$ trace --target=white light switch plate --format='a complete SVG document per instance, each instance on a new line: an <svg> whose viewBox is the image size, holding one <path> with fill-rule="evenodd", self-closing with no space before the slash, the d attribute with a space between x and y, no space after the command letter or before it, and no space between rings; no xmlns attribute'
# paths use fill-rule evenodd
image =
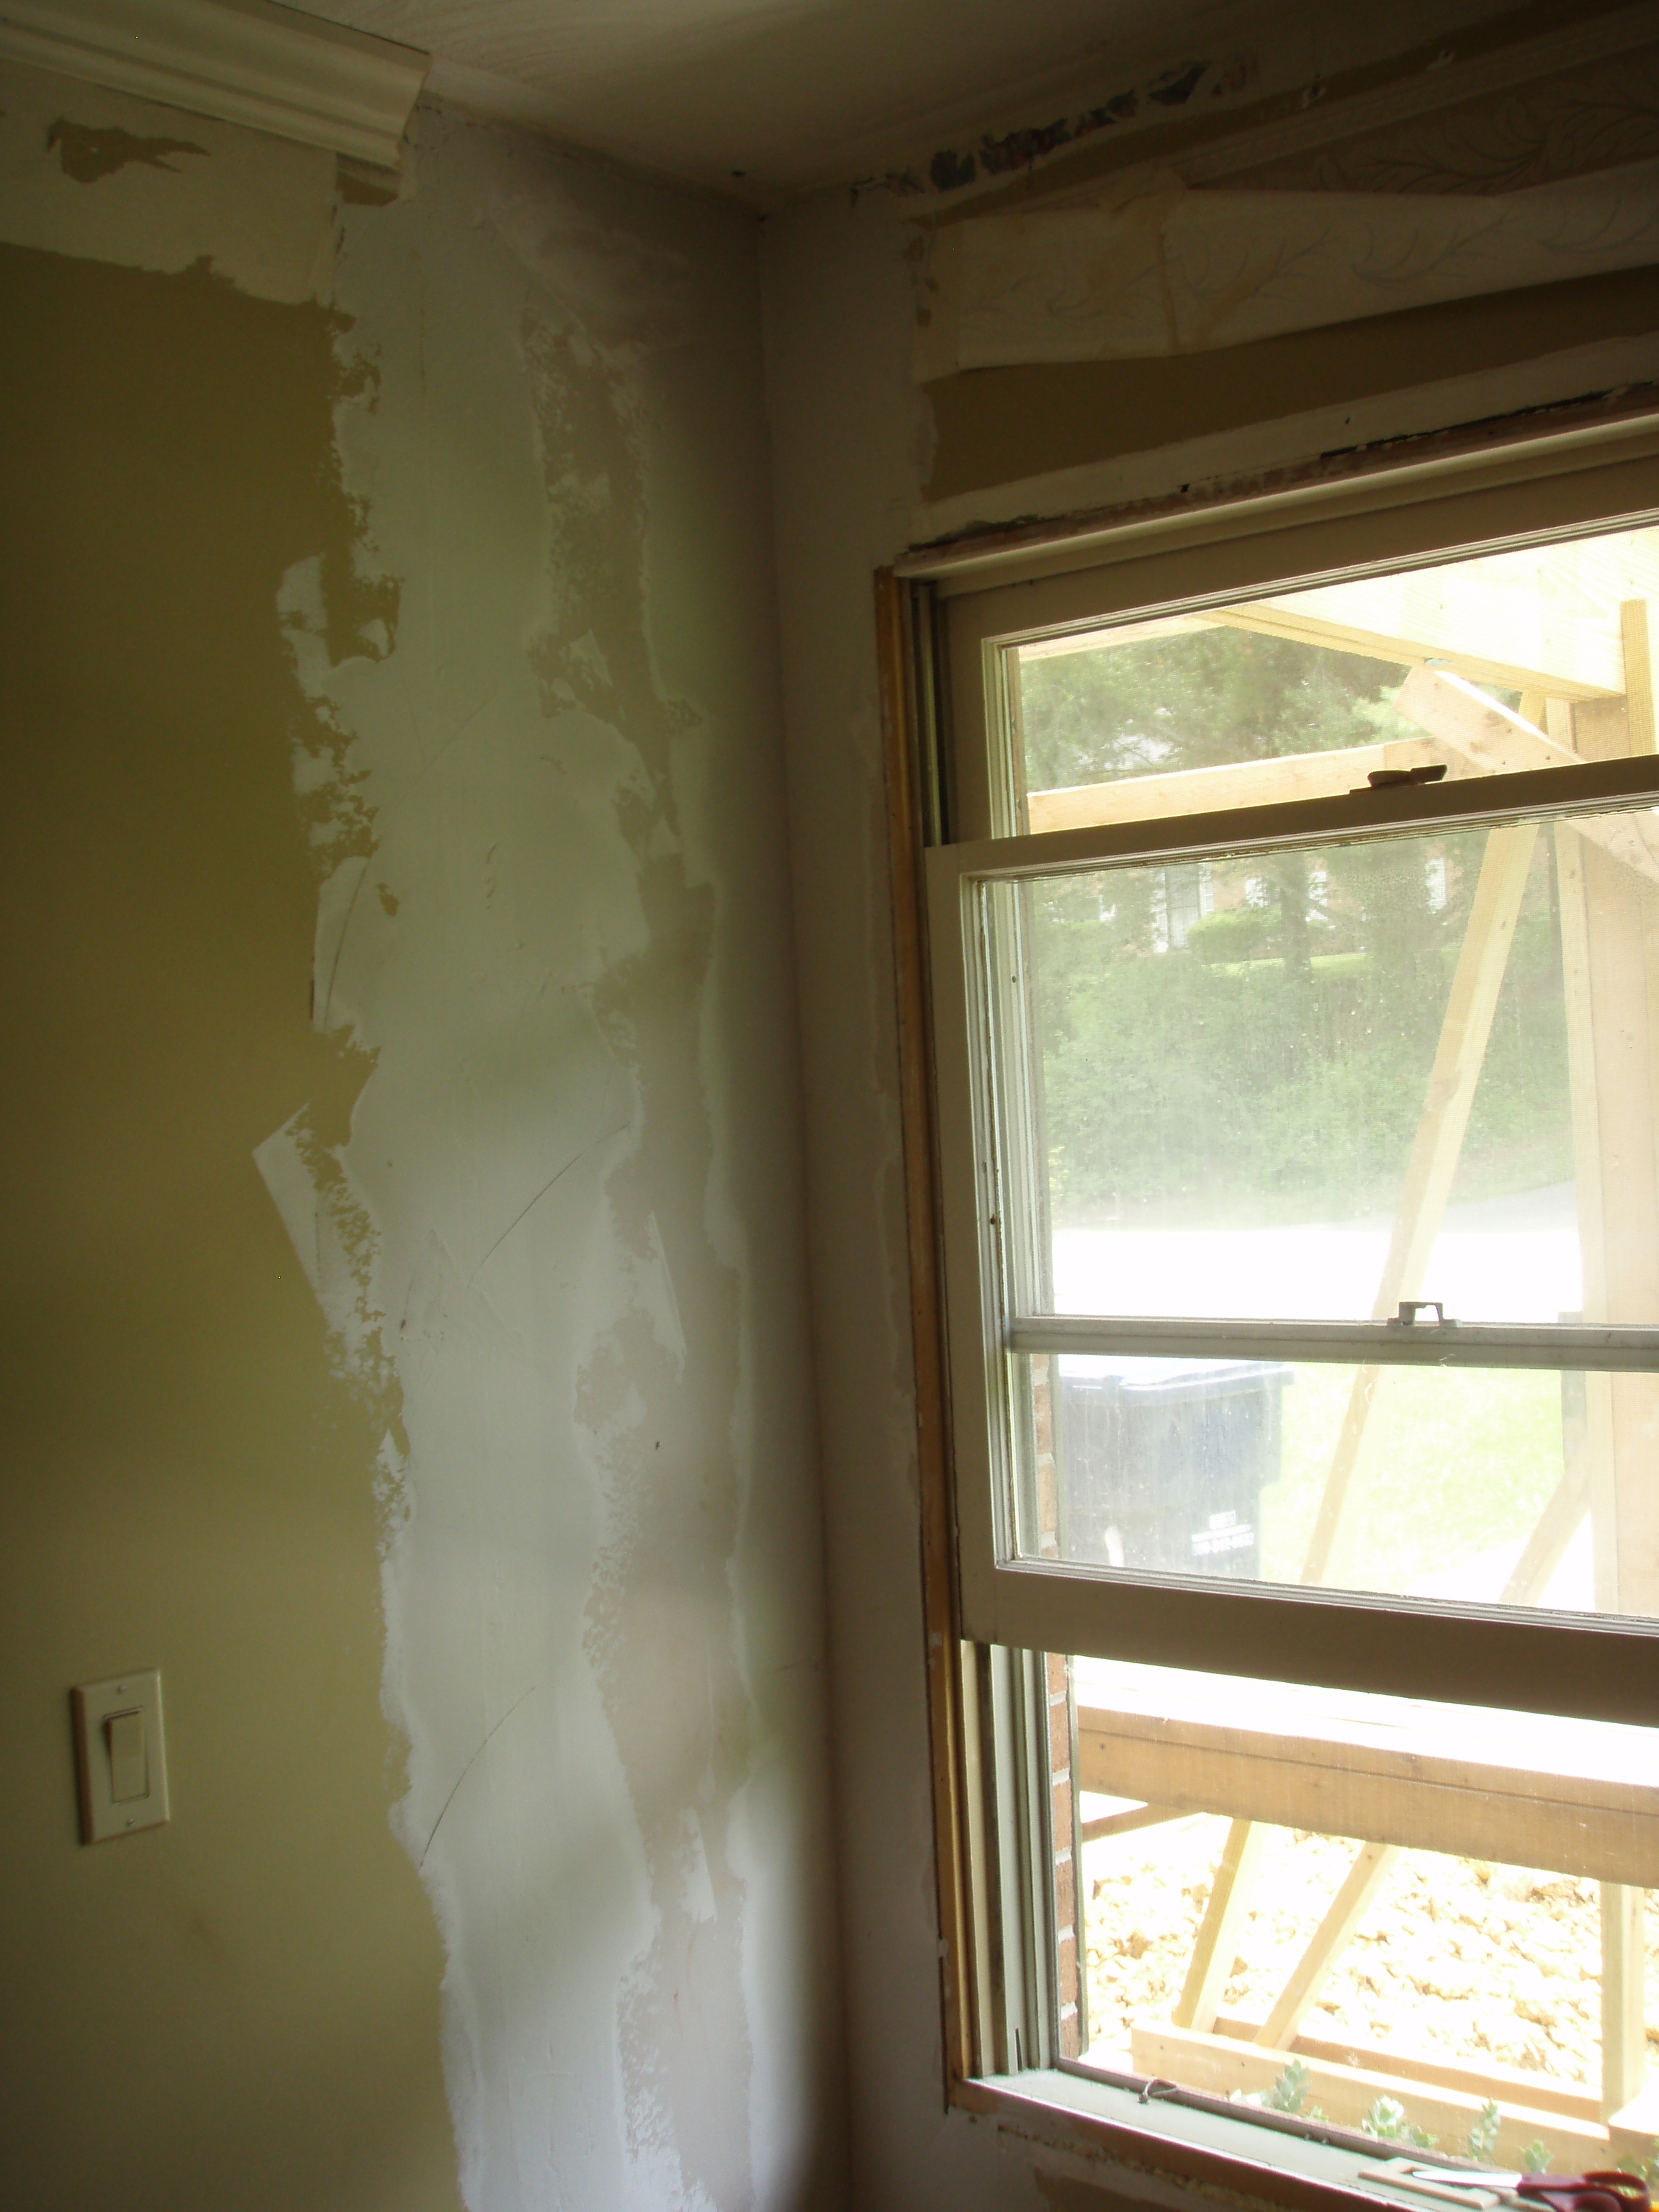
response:
<svg viewBox="0 0 1659 2212"><path fill-rule="evenodd" d="M169 1819L160 1674L151 1670L131 1673L105 1681L76 1686L71 1693L82 1842L92 1844L164 1823Z"/></svg>

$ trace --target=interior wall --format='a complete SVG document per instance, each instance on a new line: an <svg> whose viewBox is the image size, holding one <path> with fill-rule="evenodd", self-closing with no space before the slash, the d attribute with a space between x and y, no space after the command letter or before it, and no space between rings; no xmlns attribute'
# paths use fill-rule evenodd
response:
<svg viewBox="0 0 1659 2212"><path fill-rule="evenodd" d="M1121 501L1175 498L1206 483L1659 375L1659 296L1651 271L1504 295L1437 311L1182 359L967 372L923 387L913 380L912 352L934 204L873 191L799 204L768 221L764 257L793 866L807 1097L810 1214L823 1455L854 2201L867 2212L971 2212L1079 2203L1089 2186L1075 2166L991 2122L945 2108L939 1916L934 1885L916 1467L872 574L938 530L1042 520ZM1596 346L1567 352L1580 331L1567 307L1594 289ZM1439 137L1445 167L1464 158L1468 127L1461 117ZM1147 2181L1100 2169L1094 2186L1141 2193ZM1414 143L1433 147L1439 125L1419 116Z"/></svg>
<svg viewBox="0 0 1659 2212"><path fill-rule="evenodd" d="M15 1765L0 1915L10 2034L0 2080L0 2194L18 2205L201 2208L811 2207L841 2202L834 1938L823 1734L820 1525L806 1328L796 1060L752 220L428 108L399 193L274 142L21 71L7 73L0 178L7 762L7 1360L12 1467L0 1506L0 1651ZM167 1826L94 1848L76 1839L69 1686L149 1664L162 1670L173 1812Z"/></svg>

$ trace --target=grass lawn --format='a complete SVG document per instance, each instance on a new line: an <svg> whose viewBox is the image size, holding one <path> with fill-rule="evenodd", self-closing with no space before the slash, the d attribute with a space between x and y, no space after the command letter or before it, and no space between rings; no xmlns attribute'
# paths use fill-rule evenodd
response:
<svg viewBox="0 0 1659 2212"><path fill-rule="evenodd" d="M1518 1547L1528 1535L1563 1471L1561 1382L1553 1371L1397 1369L1382 1374L1332 1579L1345 1585L1401 1594L1505 1546ZM1355 1370L1346 1367L1304 1365L1284 1391L1282 1473L1262 1496L1262 1572L1270 1580L1297 1581L1339 1436Z"/></svg>

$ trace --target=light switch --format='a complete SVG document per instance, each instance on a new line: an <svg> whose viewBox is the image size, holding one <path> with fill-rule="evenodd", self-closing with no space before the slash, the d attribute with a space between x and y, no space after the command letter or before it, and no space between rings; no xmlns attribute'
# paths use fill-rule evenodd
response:
<svg viewBox="0 0 1659 2212"><path fill-rule="evenodd" d="M71 1696L82 1842L104 1840L166 1822L169 1816L159 1673L151 1669L74 1688Z"/></svg>
<svg viewBox="0 0 1659 2212"><path fill-rule="evenodd" d="M106 1717L105 1726L111 1772L111 1796L117 1803L128 1803L145 1797L148 1789L144 1717L142 1711L137 1710Z"/></svg>

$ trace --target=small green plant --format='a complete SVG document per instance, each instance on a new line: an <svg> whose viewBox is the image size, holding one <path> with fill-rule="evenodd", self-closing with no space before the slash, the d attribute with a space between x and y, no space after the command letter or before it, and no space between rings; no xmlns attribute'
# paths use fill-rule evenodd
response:
<svg viewBox="0 0 1659 2212"><path fill-rule="evenodd" d="M1432 2148L1435 2138L1410 2122L1403 2105L1395 2099L1384 2095L1378 2097L1363 2116L1360 2123L1363 2132L1379 2140L1403 2142L1417 2148Z"/></svg>
<svg viewBox="0 0 1659 2212"><path fill-rule="evenodd" d="M1473 2160L1487 2164L1493 2163L1499 2130L1499 2108L1496 2100L1487 2100L1466 2140L1466 2154Z"/></svg>
<svg viewBox="0 0 1659 2212"><path fill-rule="evenodd" d="M1529 2175L1547 2172L1549 2164L1549 2154L1541 2140L1535 2140L1521 2153L1520 2164L1522 2171Z"/></svg>
<svg viewBox="0 0 1659 2212"><path fill-rule="evenodd" d="M1648 2154L1639 2160L1626 2158L1620 2161L1624 2169L1640 2177L1651 2191L1659 2182L1659 2138L1650 2140Z"/></svg>
<svg viewBox="0 0 1659 2212"><path fill-rule="evenodd" d="M1300 2060L1292 2058L1275 2078L1265 2102L1265 2109L1296 2115L1302 2113L1310 2078L1307 2066Z"/></svg>

